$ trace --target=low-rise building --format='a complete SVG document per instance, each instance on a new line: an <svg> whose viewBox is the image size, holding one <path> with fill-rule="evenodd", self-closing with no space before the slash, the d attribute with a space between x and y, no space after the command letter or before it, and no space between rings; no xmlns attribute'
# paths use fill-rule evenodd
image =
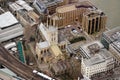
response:
<svg viewBox="0 0 120 80"><path fill-rule="evenodd" d="M6 12L0 15L0 22L1 20L0 25L0 42L3 42L11 39L19 36L23 35L23 27L22 26L18 21L12 14L11 12Z"/></svg>
<svg viewBox="0 0 120 80"><path fill-rule="evenodd" d="M17 0L19 1L11 2L8 4L9 6L10 11L14 14L21 23L25 26L28 25L26 26L30 25L28 26L33 26L34 24L38 24L39 22L39 16L33 11L34 9L26 3L26 2L22 0Z"/></svg>
<svg viewBox="0 0 120 80"><path fill-rule="evenodd" d="M83 57L82 56L81 66L81 70L82 74L88 77L89 78L94 74L96 74L102 72L107 71L114 68L114 60L110 52L106 50L102 44L98 41L95 41L84 45L80 47L81 53Z"/></svg>

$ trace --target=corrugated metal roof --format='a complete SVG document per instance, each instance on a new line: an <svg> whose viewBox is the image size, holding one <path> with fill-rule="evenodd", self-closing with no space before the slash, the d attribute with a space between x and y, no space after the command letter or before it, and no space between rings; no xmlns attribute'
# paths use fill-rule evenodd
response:
<svg viewBox="0 0 120 80"><path fill-rule="evenodd" d="M12 25L18 23L18 21L13 15L11 12L6 12L0 15L0 28L4 28Z"/></svg>

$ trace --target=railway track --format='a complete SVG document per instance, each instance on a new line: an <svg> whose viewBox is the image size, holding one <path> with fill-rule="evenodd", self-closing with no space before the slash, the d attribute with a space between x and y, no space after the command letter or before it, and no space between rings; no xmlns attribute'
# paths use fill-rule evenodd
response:
<svg viewBox="0 0 120 80"><path fill-rule="evenodd" d="M18 75L26 79L27 80L43 80L40 76L36 75L33 73L33 69L22 63L16 58L12 55L0 44L0 63L4 65Z"/></svg>

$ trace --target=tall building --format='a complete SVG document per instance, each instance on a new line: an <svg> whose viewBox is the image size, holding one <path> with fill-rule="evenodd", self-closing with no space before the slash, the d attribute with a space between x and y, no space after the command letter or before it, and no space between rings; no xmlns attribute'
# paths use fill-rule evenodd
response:
<svg viewBox="0 0 120 80"><path fill-rule="evenodd" d="M81 53L83 57L82 56L81 67L81 71L83 75L89 78L91 78L92 75L106 71L110 70L114 68L114 61L112 56L110 52L106 50L102 44L98 41L94 41L94 42L89 43L82 46L80 48Z"/></svg>
<svg viewBox="0 0 120 80"><path fill-rule="evenodd" d="M115 62L116 66L120 66L120 27L119 26L103 33L102 36L101 41L105 47L111 51L114 57Z"/></svg>
<svg viewBox="0 0 120 80"><path fill-rule="evenodd" d="M88 34L92 34L99 31L104 30L105 30L107 17L106 16L103 12L99 10L93 10L95 9L91 10L85 13L83 13L82 23L82 27Z"/></svg>

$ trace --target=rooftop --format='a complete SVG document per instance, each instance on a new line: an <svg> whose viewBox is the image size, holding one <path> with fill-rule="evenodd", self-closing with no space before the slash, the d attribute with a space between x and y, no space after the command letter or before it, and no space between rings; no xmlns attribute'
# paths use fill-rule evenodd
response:
<svg viewBox="0 0 120 80"><path fill-rule="evenodd" d="M91 8L88 8L88 11L83 14L86 15L89 17L93 17L101 15L101 16L105 15L101 10L97 9L95 7Z"/></svg>
<svg viewBox="0 0 120 80"><path fill-rule="evenodd" d="M42 13L46 13L47 10L45 5L42 1L38 0L35 0L33 4L33 5L38 11L38 12Z"/></svg>
<svg viewBox="0 0 120 80"><path fill-rule="evenodd" d="M24 8L16 3L14 3L10 2L9 5L10 9L14 10L12 11L17 11L22 9Z"/></svg>
<svg viewBox="0 0 120 80"><path fill-rule="evenodd" d="M44 4L48 7L49 6L51 6L57 3L62 2L64 1L62 0L42 0Z"/></svg>
<svg viewBox="0 0 120 80"><path fill-rule="evenodd" d="M0 80L15 80L15 78L14 78L10 75L9 75L7 71L7 73L2 71L1 69L0 72Z"/></svg>
<svg viewBox="0 0 120 80"><path fill-rule="evenodd" d="M102 44L98 41L95 41L87 44L83 44L85 45L81 46L81 49L84 55L87 55L84 60L84 62L86 66L90 66L104 62L107 60L112 58L112 56L110 52L104 48ZM89 58L86 57L89 56ZM92 50L93 50L93 51L92 52Z"/></svg>
<svg viewBox="0 0 120 80"><path fill-rule="evenodd" d="M22 0L20 0L16 1L17 4L21 6L28 11L33 10L33 8L26 3L26 2Z"/></svg>
<svg viewBox="0 0 120 80"><path fill-rule="evenodd" d="M57 30L58 29L52 26L47 27L41 23L39 27L39 29L42 33L45 38L45 39L49 41L48 38L48 32L53 32Z"/></svg>
<svg viewBox="0 0 120 80"><path fill-rule="evenodd" d="M98 49L99 52L99 49L104 48L104 46L99 41L89 42L88 44L84 44L83 46L80 47L83 49L87 56L91 57L92 55L94 55L94 51L96 52L96 50ZM94 51L92 52L93 49ZM97 48L98 47L98 48Z"/></svg>
<svg viewBox="0 0 120 80"><path fill-rule="evenodd" d="M50 48L55 56L63 55L62 54L62 53L58 46L56 45L52 45Z"/></svg>
<svg viewBox="0 0 120 80"><path fill-rule="evenodd" d="M58 13L63 13L75 10L79 8L93 8L93 5L88 1L83 1L78 3L72 4L70 4L58 7L56 10Z"/></svg>
<svg viewBox="0 0 120 80"><path fill-rule="evenodd" d="M98 54L96 54L92 57L89 59L85 59L84 61L85 65L90 66L104 62L108 59L112 58L111 54L110 53L110 52L105 49L101 49Z"/></svg>
<svg viewBox="0 0 120 80"><path fill-rule="evenodd" d="M71 11L76 10L76 8L74 4L70 4L68 5L67 5L60 7L57 8L57 12L59 13L63 13Z"/></svg>
<svg viewBox="0 0 120 80"><path fill-rule="evenodd" d="M14 38L18 36L23 35L23 28L21 24L16 24L16 25L8 27L8 28L0 30L0 42L1 42Z"/></svg>
<svg viewBox="0 0 120 80"><path fill-rule="evenodd" d="M120 26L117 27L112 29L103 33L103 35L108 39L106 40L110 40L111 46L113 46L120 54Z"/></svg>
<svg viewBox="0 0 120 80"><path fill-rule="evenodd" d="M11 12L6 12L0 15L0 22L1 20L0 24L0 28L4 28L12 25L18 23L18 20L13 16Z"/></svg>
<svg viewBox="0 0 120 80"><path fill-rule="evenodd" d="M120 38L118 41L114 41L111 45L120 53ZM119 53L118 55L120 55Z"/></svg>
<svg viewBox="0 0 120 80"><path fill-rule="evenodd" d="M103 33L104 34L109 38L112 42L118 40L120 36L120 26L119 26L115 28L114 28Z"/></svg>
<svg viewBox="0 0 120 80"><path fill-rule="evenodd" d="M49 41L48 39L48 35L47 34L45 25L44 25L41 23L39 27L39 29L42 33L42 35L43 35L45 39Z"/></svg>

